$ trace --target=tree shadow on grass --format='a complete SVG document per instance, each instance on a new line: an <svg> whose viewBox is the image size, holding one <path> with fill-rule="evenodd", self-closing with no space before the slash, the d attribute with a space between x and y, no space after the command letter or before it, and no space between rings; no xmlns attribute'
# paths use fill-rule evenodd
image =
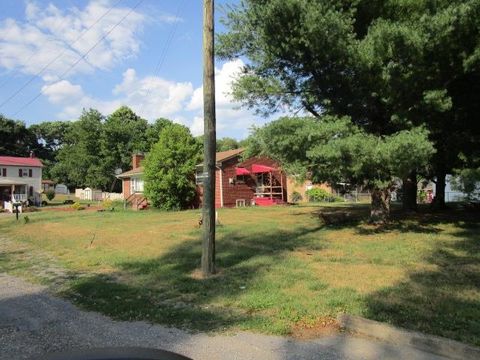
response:
<svg viewBox="0 0 480 360"><path fill-rule="evenodd" d="M467 214L456 214L449 219L459 228L453 235L464 240L462 241L446 240L438 242L433 252L426 257L425 261L428 265L426 269L411 272L406 280L395 285L369 295L366 300L367 309L363 315L369 318L390 323L399 326L432 334L450 338L480 346L480 228L478 220L471 217ZM432 222L447 221L438 215Z"/></svg>
<svg viewBox="0 0 480 360"><path fill-rule="evenodd" d="M212 331L235 327L250 326L259 327L251 324L267 324L269 319L247 309L243 310L227 304L235 301L249 287L254 286L255 280L271 271L280 262L285 261L291 251L298 249L319 249L322 245L321 240L309 235L319 230L321 225L294 231L266 231L252 233L245 235L238 232L222 234L217 244L217 274L207 279L200 278L196 274L200 265L201 251L200 237L198 233L193 237L199 239L185 241L159 258L142 261L123 262L117 265L120 270L113 274L85 277L71 282L63 294L81 306L97 311L121 320L146 320L193 330ZM296 264L291 264L291 271L285 281L295 283L297 272L306 270L294 268Z"/></svg>

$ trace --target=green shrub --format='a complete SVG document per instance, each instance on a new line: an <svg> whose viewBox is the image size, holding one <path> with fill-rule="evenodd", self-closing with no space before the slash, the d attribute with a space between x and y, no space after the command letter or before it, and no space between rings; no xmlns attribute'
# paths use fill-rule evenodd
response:
<svg viewBox="0 0 480 360"><path fill-rule="evenodd" d="M79 210L83 210L86 208L79 203L81 202L76 202L72 204L71 207L72 209Z"/></svg>
<svg viewBox="0 0 480 360"><path fill-rule="evenodd" d="M45 194L48 200L51 201L55 198L55 190L53 189L49 189L45 191Z"/></svg>
<svg viewBox="0 0 480 360"><path fill-rule="evenodd" d="M418 190L417 195L417 202L420 203L425 203L427 199L427 195L426 191L422 189L423 190Z"/></svg>
<svg viewBox="0 0 480 360"><path fill-rule="evenodd" d="M109 209L113 208L113 201L109 199L107 199L102 202L102 207L105 209Z"/></svg>
<svg viewBox="0 0 480 360"><path fill-rule="evenodd" d="M340 199L336 196L335 195L330 193L324 189L318 188L313 188L306 191L306 195L308 199L309 202L331 202L340 201Z"/></svg>
<svg viewBox="0 0 480 360"><path fill-rule="evenodd" d="M299 192L295 191L293 193L292 191L291 198L292 202L296 203L303 200L303 198L301 194Z"/></svg>

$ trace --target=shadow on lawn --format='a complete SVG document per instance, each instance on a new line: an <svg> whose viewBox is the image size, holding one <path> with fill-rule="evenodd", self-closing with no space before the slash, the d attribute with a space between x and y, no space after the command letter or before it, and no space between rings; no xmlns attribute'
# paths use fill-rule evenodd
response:
<svg viewBox="0 0 480 360"><path fill-rule="evenodd" d="M443 222L454 222L458 229L453 235L465 241L442 241L437 243L434 251L426 257L425 262L432 266L427 269L410 273L407 280L369 295L366 300L367 309L363 315L369 318L390 323L399 326L428 333L455 339L473 344L480 345L480 274L480 225L477 218L467 213L448 213L429 215L428 221L432 224Z"/></svg>
<svg viewBox="0 0 480 360"><path fill-rule="evenodd" d="M227 307L216 307L212 304L218 298L235 300L255 279L268 271L292 251L298 248L320 249L319 239L312 240L308 235L319 230L322 226L314 226L297 231L274 231L242 235L238 233L225 233L217 243L217 263L218 274L208 279L202 279L195 275L195 271L200 267L201 249L201 240L192 240L184 242L160 258L146 261L136 261L119 264L120 272L106 276L99 275L76 280L64 294L80 305L121 320L145 320L197 330L217 330L249 323L267 323L269 319L260 317L247 311L234 310ZM128 279L128 284L137 283L138 285L126 285L120 279ZM291 276L294 283L296 269L293 267Z"/></svg>

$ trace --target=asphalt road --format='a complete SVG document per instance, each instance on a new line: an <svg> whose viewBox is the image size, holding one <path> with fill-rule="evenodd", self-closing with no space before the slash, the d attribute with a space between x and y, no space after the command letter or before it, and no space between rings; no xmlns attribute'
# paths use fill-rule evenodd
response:
<svg viewBox="0 0 480 360"><path fill-rule="evenodd" d="M446 359L416 350L347 335L340 335L305 341L295 340L287 337L271 336L242 332L230 336L226 335L191 334L184 331L144 322L123 322L115 321L96 313L83 311L66 301L50 295L44 287L28 283L20 279L4 274L0 274L0 360L27 359L46 353L71 349L118 346L137 346L162 349L179 353L197 360L236 359L260 359L264 360L297 359L424 359Z"/></svg>

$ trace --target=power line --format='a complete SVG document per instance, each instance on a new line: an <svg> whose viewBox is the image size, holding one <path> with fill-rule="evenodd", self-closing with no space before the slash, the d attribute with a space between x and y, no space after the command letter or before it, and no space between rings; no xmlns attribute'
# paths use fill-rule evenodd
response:
<svg viewBox="0 0 480 360"><path fill-rule="evenodd" d="M57 60L64 55L68 51L65 49L49 62L39 71L35 74L31 76L29 80L28 80L17 90L0 104L0 108L2 107L10 101L38 77L46 70ZM86 29L71 43L69 47L72 48L74 44L78 42L81 38L97 24L117 6L123 0L119 0L113 5L93 23ZM36 54L34 54L27 60L27 62ZM4 85L7 82L4 82L0 87Z"/></svg>
<svg viewBox="0 0 480 360"><path fill-rule="evenodd" d="M88 54L92 51L118 26L139 6L144 0L141 0L136 3L136 5L130 9L128 13L121 18L119 22L118 22L106 33L86 52L74 63L64 72L59 76L59 81L64 80L64 77L81 61L85 59ZM39 98L43 93L42 89L38 94L13 114L14 117Z"/></svg>
<svg viewBox="0 0 480 360"><path fill-rule="evenodd" d="M159 74L160 70L164 63L166 59L167 54L177 30L178 24L179 21L176 21L166 40L165 45L161 53L158 61L153 73L155 77L155 75ZM185 0L183 0L179 2L175 16L177 18L179 17L180 11L183 7ZM148 98L152 90L149 88L146 95L145 94L145 98Z"/></svg>

